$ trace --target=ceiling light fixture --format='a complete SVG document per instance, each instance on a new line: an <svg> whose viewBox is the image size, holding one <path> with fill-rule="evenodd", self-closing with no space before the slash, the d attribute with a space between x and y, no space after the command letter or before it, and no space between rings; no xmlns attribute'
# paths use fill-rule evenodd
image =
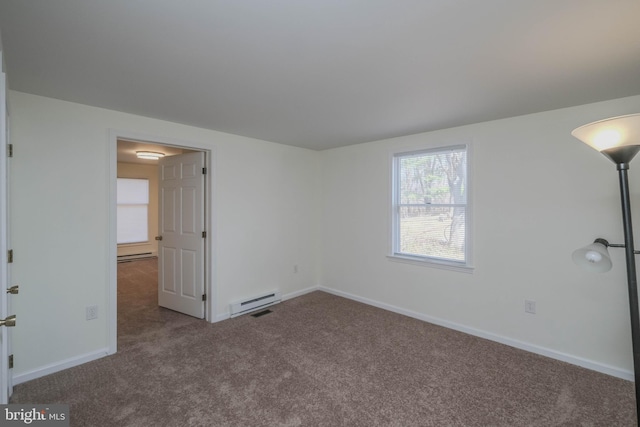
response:
<svg viewBox="0 0 640 427"><path fill-rule="evenodd" d="M164 157L165 155L164 153L147 151L136 151L136 156L141 159L157 160L160 158Z"/></svg>

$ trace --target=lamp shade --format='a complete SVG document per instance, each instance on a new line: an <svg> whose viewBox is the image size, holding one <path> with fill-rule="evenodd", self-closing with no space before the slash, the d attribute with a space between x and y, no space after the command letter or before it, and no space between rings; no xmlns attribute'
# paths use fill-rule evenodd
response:
<svg viewBox="0 0 640 427"><path fill-rule="evenodd" d="M573 251L572 258L575 264L590 272L604 272L609 271L612 267L612 263L606 245L597 241L587 246Z"/></svg>
<svg viewBox="0 0 640 427"><path fill-rule="evenodd" d="M572 135L597 150L601 151L613 148L634 145L640 145L640 113L621 116L598 121L581 126L572 131Z"/></svg>

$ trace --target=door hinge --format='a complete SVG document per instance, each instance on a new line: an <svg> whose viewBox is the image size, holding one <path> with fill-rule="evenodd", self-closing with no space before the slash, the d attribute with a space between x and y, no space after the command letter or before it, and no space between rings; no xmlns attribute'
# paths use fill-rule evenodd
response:
<svg viewBox="0 0 640 427"><path fill-rule="evenodd" d="M9 263L13 263L13 250L11 249L12 250L8 250L7 257L7 262Z"/></svg>
<svg viewBox="0 0 640 427"><path fill-rule="evenodd" d="M207 233L208 232L204 231L202 233L202 238L206 238L207 237Z"/></svg>
<svg viewBox="0 0 640 427"><path fill-rule="evenodd" d="M13 157L13 144L8 144L7 148L8 152L7 154L9 158Z"/></svg>
<svg viewBox="0 0 640 427"><path fill-rule="evenodd" d="M0 320L0 326L11 327L15 327L16 325L16 315L11 315L2 320Z"/></svg>
<svg viewBox="0 0 640 427"><path fill-rule="evenodd" d="M206 175L207 173L207 169L208 168L204 167L202 169L202 174Z"/></svg>
<svg viewBox="0 0 640 427"><path fill-rule="evenodd" d="M203 294L202 297L202 301L206 301L207 299L207 298L206 294Z"/></svg>
<svg viewBox="0 0 640 427"><path fill-rule="evenodd" d="M8 356L8 368L11 369L14 367L14 355L12 354Z"/></svg>

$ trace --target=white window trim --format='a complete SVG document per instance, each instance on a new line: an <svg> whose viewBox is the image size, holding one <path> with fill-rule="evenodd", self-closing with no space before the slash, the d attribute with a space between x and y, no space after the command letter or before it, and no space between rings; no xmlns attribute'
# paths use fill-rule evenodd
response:
<svg viewBox="0 0 640 427"><path fill-rule="evenodd" d="M473 226L473 199L474 195L473 158L472 143L468 141L455 143L427 145L392 151L389 155L389 219L388 260L400 263L466 273L473 273L475 268L473 264L473 243L474 239ZM398 235L395 204L397 188L396 181L396 160L399 156L432 151L444 150L455 147L466 147L467 165L467 202L465 214L465 262L459 262L433 257L412 256L396 252Z"/></svg>

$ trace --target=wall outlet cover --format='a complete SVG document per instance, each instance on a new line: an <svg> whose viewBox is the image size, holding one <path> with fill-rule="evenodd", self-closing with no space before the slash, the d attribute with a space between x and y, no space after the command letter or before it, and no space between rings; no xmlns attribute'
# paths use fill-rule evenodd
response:
<svg viewBox="0 0 640 427"><path fill-rule="evenodd" d="M97 305L93 305L91 306L87 306L86 309L86 320L90 320L97 319L98 315L98 307Z"/></svg>

